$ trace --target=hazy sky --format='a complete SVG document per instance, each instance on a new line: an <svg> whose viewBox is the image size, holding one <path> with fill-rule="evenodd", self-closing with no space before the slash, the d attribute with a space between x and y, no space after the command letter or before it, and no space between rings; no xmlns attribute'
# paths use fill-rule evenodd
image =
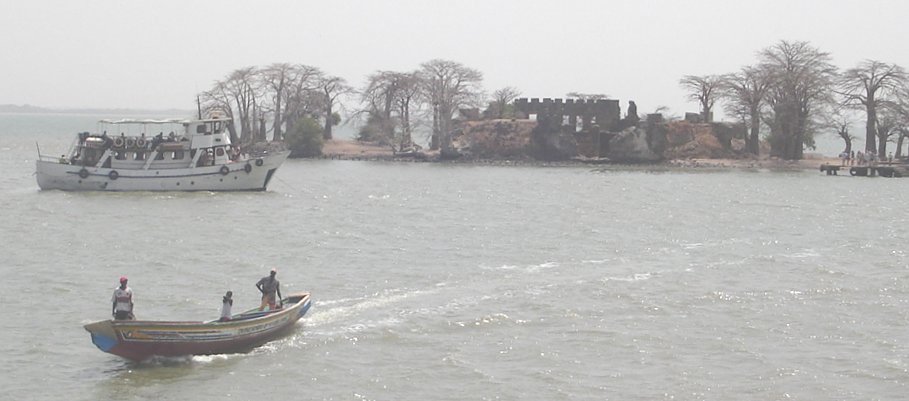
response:
<svg viewBox="0 0 909 401"><path fill-rule="evenodd" d="M782 39L807 41L832 54L835 64L845 69L866 58L895 63L908 68L909 2L876 0L852 1L711 1L605 1L461 0L442 3L428 0L402 1L244 1L0 0L0 104L29 104L48 107L194 108L195 95L236 68L280 62L314 65L359 87L368 74L377 70L411 71L432 58L455 60L483 72L486 90L514 85L527 97L561 97L571 91L606 94L621 100L623 113L628 100L635 100L642 114L667 105L674 114L697 110L697 105L687 101L677 83L681 76L727 73L754 62L756 52Z"/></svg>

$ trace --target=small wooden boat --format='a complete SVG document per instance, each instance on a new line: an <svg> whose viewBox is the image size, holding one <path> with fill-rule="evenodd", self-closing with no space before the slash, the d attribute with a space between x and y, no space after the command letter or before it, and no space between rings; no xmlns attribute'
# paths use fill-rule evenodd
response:
<svg viewBox="0 0 909 401"><path fill-rule="evenodd" d="M235 315L229 321L185 322L126 320L106 320L88 324L83 327L91 334L92 342L103 351L135 361L139 361L155 356L205 355L244 352L263 344L283 334L308 311L311 306L310 293L300 293L283 298L283 308L264 312L254 309Z"/></svg>

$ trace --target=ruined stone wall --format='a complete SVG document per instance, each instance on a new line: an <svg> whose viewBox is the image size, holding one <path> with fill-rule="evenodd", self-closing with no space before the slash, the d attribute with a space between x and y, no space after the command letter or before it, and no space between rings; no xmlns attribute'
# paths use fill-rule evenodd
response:
<svg viewBox="0 0 909 401"><path fill-rule="evenodd" d="M556 121L561 126L566 127L572 132L577 132L578 121L581 121L581 131L590 131L595 124L603 131L611 129L621 120L619 101L612 99L585 100L573 99L545 98L541 99L537 98L519 98L514 101L516 109L528 115L537 115L537 121Z"/></svg>

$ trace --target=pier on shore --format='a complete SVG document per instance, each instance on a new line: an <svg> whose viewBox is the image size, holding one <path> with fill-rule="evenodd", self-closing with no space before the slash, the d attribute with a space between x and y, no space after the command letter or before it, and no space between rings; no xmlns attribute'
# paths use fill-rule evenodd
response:
<svg viewBox="0 0 909 401"><path fill-rule="evenodd" d="M819 167L821 172L826 172L827 175L841 175L838 173L848 174L852 176L871 177L877 176L886 177L909 177L909 164L892 162L884 162L871 165L849 165L823 164Z"/></svg>

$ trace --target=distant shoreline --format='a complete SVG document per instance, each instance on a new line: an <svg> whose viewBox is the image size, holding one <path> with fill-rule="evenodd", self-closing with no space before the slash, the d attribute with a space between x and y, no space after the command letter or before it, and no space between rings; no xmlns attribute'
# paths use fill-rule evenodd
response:
<svg viewBox="0 0 909 401"><path fill-rule="evenodd" d="M193 110L169 109L135 109L113 108L46 108L37 106L25 105L14 105L6 104L0 106L0 114L69 114L92 115L172 115L176 117L185 116L194 116L197 112Z"/></svg>

